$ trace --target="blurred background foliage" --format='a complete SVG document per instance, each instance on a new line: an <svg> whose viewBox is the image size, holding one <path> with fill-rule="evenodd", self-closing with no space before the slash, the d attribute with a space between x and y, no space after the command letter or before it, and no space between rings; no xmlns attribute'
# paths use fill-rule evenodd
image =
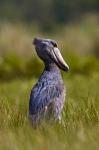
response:
<svg viewBox="0 0 99 150"><path fill-rule="evenodd" d="M0 0L0 136L0 150L40 150L59 150L99 150L99 0L29 0ZM28 121L28 100L30 96L30 92L32 87L36 82L44 67L42 61L37 56L32 42L34 37L49 38L56 40L63 56L70 68L69 73L62 72L64 79L64 83L67 89L66 101L67 101L62 114L62 123L54 126L46 124L42 129L34 131Z"/></svg>
<svg viewBox="0 0 99 150"><path fill-rule="evenodd" d="M74 0L76 1L70 0L69 1L63 0L25 0L2 0L4 1L0 1L0 16L1 20L8 20L10 19L12 21L24 21L27 23L32 22L36 22L40 24L45 30L47 26L53 26L54 23L63 23L63 24L69 21L76 20L84 13L95 11L99 12L99 1L97 0L86 0L88 1L82 0Z"/></svg>
<svg viewBox="0 0 99 150"><path fill-rule="evenodd" d="M74 0L76 1L70 0L69 1L63 0L22 0L4 0L0 2L0 79L5 80L22 77L27 78L38 77L42 70L43 66L41 61L37 58L32 42L33 38L37 36L46 38L50 38L55 39L58 43L64 58L70 66L70 72L68 76L79 74L88 76L93 74L99 72L99 0Z"/></svg>

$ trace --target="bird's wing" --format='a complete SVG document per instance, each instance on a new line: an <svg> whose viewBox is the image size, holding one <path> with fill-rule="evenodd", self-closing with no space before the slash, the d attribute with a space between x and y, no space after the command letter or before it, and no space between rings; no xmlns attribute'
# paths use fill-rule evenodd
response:
<svg viewBox="0 0 99 150"><path fill-rule="evenodd" d="M56 98L60 96L62 90L60 86L58 85L50 84L46 83L45 87L44 84L45 83L41 83L37 85L36 85L31 92L30 98L29 109L31 114L35 114L39 112L45 108L45 106L48 106L50 102L51 102Z"/></svg>

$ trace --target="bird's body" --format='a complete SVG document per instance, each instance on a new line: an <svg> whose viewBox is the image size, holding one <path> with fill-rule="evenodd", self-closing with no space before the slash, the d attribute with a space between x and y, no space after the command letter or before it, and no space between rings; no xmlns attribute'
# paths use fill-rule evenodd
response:
<svg viewBox="0 0 99 150"><path fill-rule="evenodd" d="M47 120L48 121L56 121L60 119L61 113L62 110L64 105L65 99L65 87L62 79L60 70L58 66L53 61L49 59L47 62L45 59L45 67L43 72L35 86L33 88L31 92L29 106L29 117L33 125L36 126L40 124L42 122ZM42 39L41 43L43 41Z"/></svg>

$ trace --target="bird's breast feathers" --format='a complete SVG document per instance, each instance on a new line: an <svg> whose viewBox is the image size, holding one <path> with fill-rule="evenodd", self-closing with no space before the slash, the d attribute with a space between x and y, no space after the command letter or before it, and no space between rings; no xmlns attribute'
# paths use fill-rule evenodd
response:
<svg viewBox="0 0 99 150"><path fill-rule="evenodd" d="M39 112L44 108L47 106L57 98L61 96L60 95L64 92L64 87L63 83L58 82L60 81L54 82L53 82L50 80L45 79L37 83L34 87L31 92L30 98L30 102L29 107L30 113L34 114Z"/></svg>

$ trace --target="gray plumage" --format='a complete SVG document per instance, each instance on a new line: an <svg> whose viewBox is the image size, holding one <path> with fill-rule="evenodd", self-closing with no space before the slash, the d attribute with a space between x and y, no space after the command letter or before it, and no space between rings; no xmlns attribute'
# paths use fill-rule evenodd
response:
<svg viewBox="0 0 99 150"><path fill-rule="evenodd" d="M38 81L31 91L30 99L29 104L29 118L33 125L36 126L40 124L41 122L46 121L52 121L50 122L56 121L60 119L62 109L63 109L65 98L65 88L61 75L60 69L65 70L63 71L68 71L69 67L68 66L62 57L60 52L55 41L49 39L45 39L35 38L33 43L34 43L36 50L36 51L38 55L44 63L45 67L43 72L40 77Z"/></svg>

